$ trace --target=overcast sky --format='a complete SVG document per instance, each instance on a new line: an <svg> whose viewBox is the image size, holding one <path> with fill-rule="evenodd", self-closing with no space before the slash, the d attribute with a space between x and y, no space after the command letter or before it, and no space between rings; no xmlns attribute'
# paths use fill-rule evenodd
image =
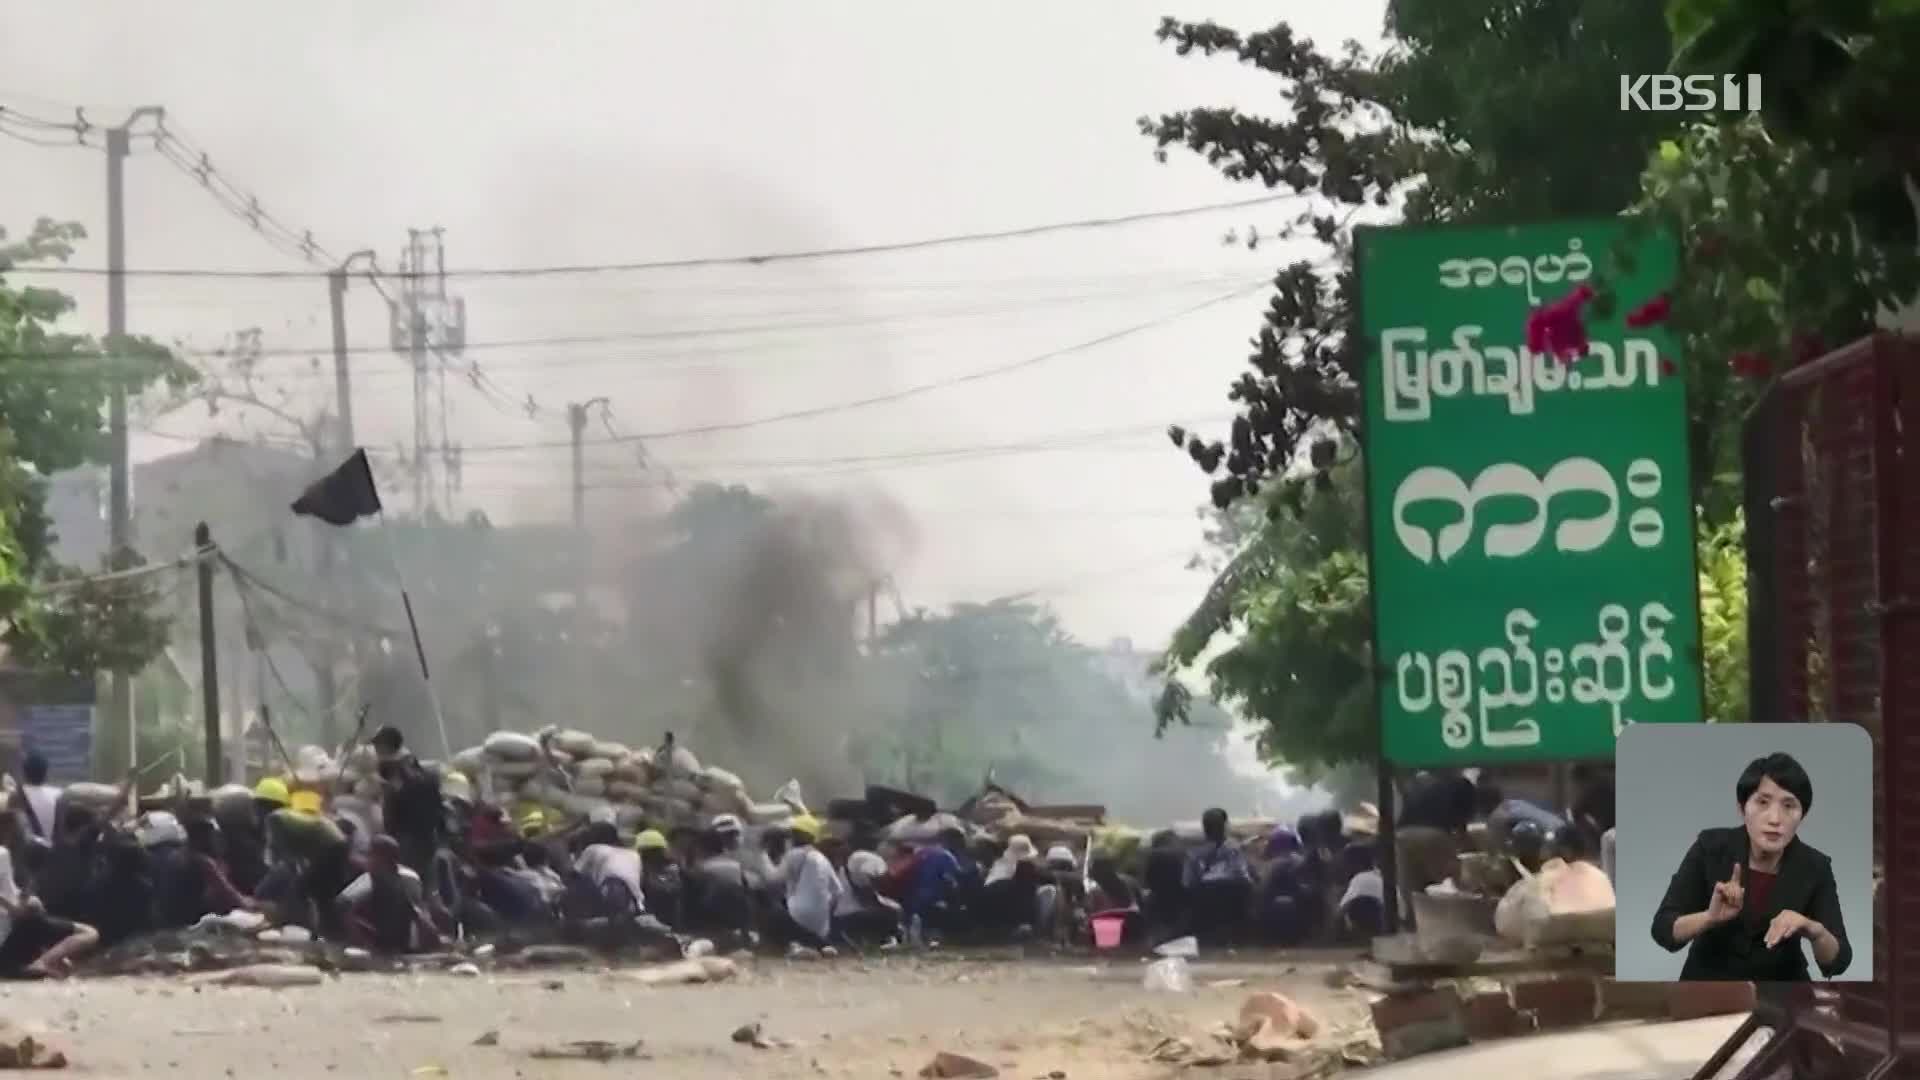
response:
<svg viewBox="0 0 1920 1080"><path fill-rule="evenodd" d="M170 123L274 214L338 254L373 247L391 268L410 227L444 226L450 268L648 261L843 247L1176 208L1258 196L1186 156L1159 165L1134 119L1199 104L1278 108L1276 81L1225 59L1180 58L1152 37L1162 13L1255 29L1285 18L1320 41L1377 40L1383 3L1078 1L1029 4L519 2L347 0L312 6L183 0L163 5L38 5L30 34L0 34L0 104L52 120L83 103L93 121L114 123L130 105L164 104ZM455 279L492 397L456 378L447 399L451 438L472 448L454 508L522 520L566 515L567 454L565 444L565 403L606 396L618 433L665 432L849 402L1035 357L1164 318L1164 325L1007 373L864 408L646 444L684 482L713 479L893 497L911 514L918 538L898 578L906 603L931 606L1035 589L1088 641L1123 635L1157 648L1206 582L1182 564L1198 548L1205 479L1155 430L1171 421L1222 420L1264 297L1259 290L1180 318L1177 313L1260 282L1286 254L1223 246L1226 230L1279 225L1286 207L899 253L775 265L537 278ZM129 287L131 329L207 348L247 326L264 328L273 376L309 401L330 391L323 281L134 279ZM161 158L146 151L127 164L129 266L299 269ZM0 141L0 223L17 233L39 215L82 221L94 234L75 263L104 263L104 166L99 152ZM385 306L360 285L348 297L360 441L388 456L411 439L410 377L401 358L388 354ZM630 448L604 445L589 454L589 501L602 521L660 496ZM289 434L272 422L195 410L144 421L134 455L151 458L211 432ZM66 277L90 329L104 324L104 284ZM596 342L502 346L564 335Z"/></svg>

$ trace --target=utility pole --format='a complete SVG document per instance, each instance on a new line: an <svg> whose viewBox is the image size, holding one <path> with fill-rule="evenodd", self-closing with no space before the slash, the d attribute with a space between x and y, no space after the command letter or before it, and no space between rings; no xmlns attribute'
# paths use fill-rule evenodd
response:
<svg viewBox="0 0 1920 1080"><path fill-rule="evenodd" d="M375 254L370 250L361 250L352 254L327 275L336 396L337 444L334 449L336 457L343 457L354 449L355 437L345 305L349 268L364 258L370 265ZM338 698L335 677L339 653L330 630L317 665L317 688L322 719L320 732L322 744L332 746L339 742L335 728L338 712ZM334 593L338 591L334 578L338 564L340 539L331 529L320 537L319 563L322 579Z"/></svg>
<svg viewBox="0 0 1920 1080"><path fill-rule="evenodd" d="M574 528L584 535L585 526L584 435L591 409L595 407L607 407L610 403L606 397L597 397L582 403L571 403L567 406L571 440L572 484L572 511Z"/></svg>
<svg viewBox="0 0 1920 1080"><path fill-rule="evenodd" d="M212 541L209 526L204 522L199 522L194 533L198 594L206 781L207 790L211 791L224 783L223 748L221 732L215 612L213 594Z"/></svg>
<svg viewBox="0 0 1920 1080"><path fill-rule="evenodd" d="M118 362L127 332L126 317L124 163L130 152L132 126L142 118L163 119L165 110L155 105L134 109L122 125L106 130L106 161L108 296L108 350L110 367ZM129 436L125 386L115 369L109 393L110 476L109 485L109 566L124 567L127 553L132 549ZM126 762L134 761L135 746L132 683L129 673L116 671L111 677L107 731L124 732L129 742Z"/></svg>

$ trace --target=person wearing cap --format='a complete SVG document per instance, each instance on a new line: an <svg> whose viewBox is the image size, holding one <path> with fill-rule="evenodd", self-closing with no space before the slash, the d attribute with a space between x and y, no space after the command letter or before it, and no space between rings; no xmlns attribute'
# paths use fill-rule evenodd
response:
<svg viewBox="0 0 1920 1080"><path fill-rule="evenodd" d="M680 865L673 855L667 835L656 829L645 829L636 836L635 847L642 861L642 887L646 911L671 929L678 930L684 926L684 904L685 884Z"/></svg>
<svg viewBox="0 0 1920 1080"><path fill-rule="evenodd" d="M1022 833L1009 838L1004 850L991 864L981 889L974 913L979 924L986 931L1030 933L1039 915L1039 891L1045 880L1040 864L1040 854L1030 838Z"/></svg>
<svg viewBox="0 0 1920 1080"><path fill-rule="evenodd" d="M730 815L722 815L714 820L699 842L699 857L687 872L684 914L689 929L709 936L722 946L751 942L753 923L753 889L740 860L738 848L742 829L738 819Z"/></svg>
<svg viewBox="0 0 1920 1080"><path fill-rule="evenodd" d="M384 726L369 740L378 755L377 769L383 790L382 824L388 834L401 844L403 861L424 878L431 874L435 858L447 835L447 814L438 777L423 766L405 744L404 736L393 726Z"/></svg>
<svg viewBox="0 0 1920 1080"><path fill-rule="evenodd" d="M809 814L792 819L787 829L792 844L779 865L779 878L784 886L784 919L779 925L780 933L791 945L817 949L830 948L833 929L833 913L840 894L840 879L828 858L817 846L822 830L821 823Z"/></svg>
<svg viewBox="0 0 1920 1080"><path fill-rule="evenodd" d="M839 871L843 888L835 906L834 921L835 933L838 938L862 944L883 944L899 940L902 912L899 904L879 891L888 874L888 865L883 857L864 844L847 845Z"/></svg>
<svg viewBox="0 0 1920 1080"><path fill-rule="evenodd" d="M335 899L355 874L349 839L337 824L320 812L316 793L296 792L288 807L270 813L267 823L269 859L286 883L270 882L260 893L274 895L287 910L281 912L286 921L304 923L324 937L338 937L345 928L337 916Z"/></svg>

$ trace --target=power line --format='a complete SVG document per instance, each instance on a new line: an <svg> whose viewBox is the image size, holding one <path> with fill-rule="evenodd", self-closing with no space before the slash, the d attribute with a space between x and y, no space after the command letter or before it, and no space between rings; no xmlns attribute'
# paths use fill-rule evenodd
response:
<svg viewBox="0 0 1920 1080"><path fill-rule="evenodd" d="M1163 288L1153 287L1048 297L910 312L881 313L821 319L788 320L646 330L622 330L591 334L557 335L464 342L462 352L618 344L637 342L697 340L758 334L900 325L921 320L961 319L1021 314L1039 307L1072 306L1098 301L1126 299L1163 292ZM15 351L3 354L7 359L33 361L62 361L58 374L89 375L88 367L111 368L115 360L82 358L76 363L71 353ZM291 358L306 359L333 354L332 343L315 343L303 346L266 347L247 353L250 359ZM1225 274L1193 279L1186 288L1241 283L1253 288L1266 285L1271 278L1250 279L1244 274ZM176 357L222 359L233 355L231 347L170 349ZM390 354L391 346L349 346L348 355ZM331 371L314 376L332 379Z"/></svg>
<svg viewBox="0 0 1920 1080"><path fill-rule="evenodd" d="M772 264L915 251L949 246L1026 238L1062 232L1099 229L1305 200L1304 194L1282 194L1171 209L1066 221L988 231L950 234L904 241L735 256L718 256L668 260L482 268L445 271L448 278L519 278L626 273L731 266L762 266ZM124 271L130 276L181 278L301 279L321 276L309 271L242 270L226 268L137 268ZM105 275L105 268L62 266L46 268L39 272L78 275ZM394 279L425 274L415 271L384 276Z"/></svg>
<svg viewBox="0 0 1920 1080"><path fill-rule="evenodd" d="M779 423L841 413L898 402L936 391L995 378L1086 351L1169 324L1206 309L1246 296L1267 284L1233 290L1165 315L1044 353L958 375L871 396L771 414L751 419L652 431L599 441L603 444L654 441L758 428ZM467 448L476 451L490 452L505 449L524 449L537 444L495 444ZM565 441L546 445L551 446L571 446Z"/></svg>

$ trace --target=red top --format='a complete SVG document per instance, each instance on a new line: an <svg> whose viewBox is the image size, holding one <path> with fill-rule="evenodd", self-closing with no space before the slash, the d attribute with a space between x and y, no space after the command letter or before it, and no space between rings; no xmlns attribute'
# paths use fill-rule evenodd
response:
<svg viewBox="0 0 1920 1080"><path fill-rule="evenodd" d="M1743 909L1751 919L1758 919L1766 907L1777 878L1777 874L1761 871L1748 867L1743 871L1744 889Z"/></svg>

